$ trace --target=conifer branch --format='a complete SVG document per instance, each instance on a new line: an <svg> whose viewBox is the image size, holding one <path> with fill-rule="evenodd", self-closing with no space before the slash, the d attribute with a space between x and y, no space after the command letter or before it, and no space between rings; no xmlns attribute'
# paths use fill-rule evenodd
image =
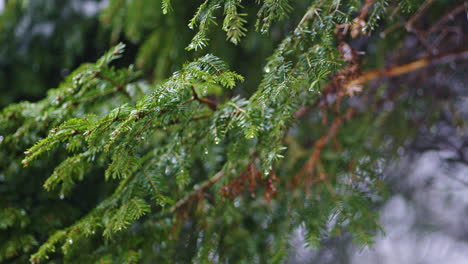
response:
<svg viewBox="0 0 468 264"><path fill-rule="evenodd" d="M136 64L143 67L141 73L130 67L119 70L109 63L122 55L124 44L118 44L95 63L81 65L56 89L50 90L46 98L38 102L16 104L0 113L0 156L5 159L0 165L8 165L5 183L26 182L32 173L49 174L44 184L48 192L60 186L60 205L75 207L69 200L83 199L83 207L62 223L63 211L56 209L59 222L53 229L60 229L46 241L30 259L34 262L69 260L74 263L113 262L137 263L139 255L144 262L149 253L155 262L167 263L176 254L189 254L186 261L208 263L214 259L251 263L258 255L259 239L248 240L249 250L243 250L242 239L251 233L253 238L272 237L272 247L264 252L266 262L287 262L284 256L277 257L277 252L288 248L288 235L301 223L305 223L309 239L318 241L330 234L330 220L363 240L376 229L370 199L378 190L369 188L369 193L362 193L354 180L365 180L370 185L378 181L380 170L373 170L376 160L382 160L381 150L387 150L384 142L400 140L388 132L387 116L408 118L407 111L420 110L413 104L392 104L406 98L406 86L366 93L359 100L359 109L347 96L361 91L361 86L380 78L400 76L429 66L468 58L467 50L422 58L405 64L362 72L358 54L346 40L369 34L382 23L395 23L395 17L408 22L407 27L428 25L429 31L412 30L425 46L437 31L435 42L453 40L447 37L449 18L466 10L466 5L447 7L448 14L440 16L434 26L425 18L436 1L399 0L395 5L387 0L338 1L334 0L299 1L281 0L258 1L256 28L265 34L273 24L291 14L292 19L275 27L272 37L280 43L271 56L265 58L273 43L249 31L247 44L236 46L236 54L249 55L252 47L259 48L258 56L228 57L234 65L250 67L242 69L249 81L231 94L224 89L233 89L243 78L218 57L208 54L186 63L165 81L161 79L188 59L181 51L186 41L173 41L172 34L185 34L186 21L178 21L199 7L188 27L199 29L186 49L197 50L205 47L216 54L227 51L218 47L219 32L211 30L220 21L229 41L237 45L247 33L248 17L255 7L250 5L244 15L243 0L204 0L202 4L191 1L158 0L161 8L149 9L152 2L112 0L100 17L111 27L113 40L123 35L135 43ZM406 45L404 35L394 34L391 43L383 43L373 37L359 40L366 47L376 47L377 52L367 52L365 60L372 61L389 47L402 43L417 55L420 47ZM15 235L29 234L41 241L47 236L40 224L16 228L17 216L6 216L0 223ZM31 222L37 216L41 217L50 205L29 206L27 214L21 217ZM12 166L21 159L19 152L36 142L25 154L24 164L40 159L26 170ZM255 210L254 222L263 228L243 230L248 210ZM270 206L254 196L262 192L267 203L275 196L286 198L292 189L299 190L293 199L278 199ZM98 196L81 197L74 187L89 186ZM301 118L309 109L316 110L307 121L293 125L292 114ZM105 244L94 240L91 249L85 236L93 236L90 241L101 234L108 238ZM203 213L198 211L208 195L215 197ZM309 195L303 190L320 183L317 194ZM86 185L77 185L77 181L102 177L102 181L87 181ZM0 262L14 260L8 256L0 249ZM54 155L54 162L41 157L46 152ZM6 185L8 192L15 192L18 184ZM300 108L314 100L319 107ZM424 103L428 97L421 96L413 98ZM171 243L171 239L195 243ZM170 225L181 228L170 233ZM399 132L409 130L406 122ZM249 98L241 96L255 89ZM61 246L62 257L54 253ZM211 38L218 40L207 48ZM240 249L244 254L229 254ZM286 144L290 149L283 158ZM276 184L283 177L290 180ZM174 8L175 17L167 14ZM115 183L103 182L112 177ZM22 245L15 242L15 248L21 249ZM413 35L403 29L402 34Z"/></svg>
<svg viewBox="0 0 468 264"><path fill-rule="evenodd" d="M212 177L207 180L197 187L195 187L193 191L188 194L182 199L176 202L174 206L173 206L167 211L171 214L172 214L178 210L183 207L193 199L212 186L217 182L223 177L225 173L224 170L221 170Z"/></svg>

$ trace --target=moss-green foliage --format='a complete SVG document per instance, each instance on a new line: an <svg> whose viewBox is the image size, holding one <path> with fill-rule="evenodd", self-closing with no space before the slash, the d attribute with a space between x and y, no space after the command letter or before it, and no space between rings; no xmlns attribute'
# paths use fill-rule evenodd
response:
<svg viewBox="0 0 468 264"><path fill-rule="evenodd" d="M17 263L92 263L282 263L288 256L288 238L299 226L306 229L308 243L318 245L322 239L346 232L352 233L358 242L368 244L379 227L374 206L384 194L381 179L382 169L400 145L413 134L407 113L415 103L395 101L392 110L382 109L380 103L385 97L386 85L349 101L347 96L326 113L315 107L328 82L348 64L341 58L336 31L338 25L351 23L365 1L322 0L306 1L267 0L262 1L220 0L193 1L171 0L150 0L134 1L112 0L99 15L103 27L110 32L110 41L127 40L134 58L125 58L125 45L118 43L94 63L85 63L72 72L56 89L49 90L43 99L34 103L23 102L5 107L0 115L0 262ZM313 177L326 177L317 184L310 185L294 182L304 163L311 155L314 142L331 131L331 122L340 117L350 104L358 105L354 119L344 121L336 137L324 146ZM400 1L396 4L378 0L373 4L362 32L370 34L392 19L389 14L409 17L415 10L415 1ZM379 65L380 51L379 43L367 60L372 65ZM5 21L15 21L6 17L17 7L12 4L1 17ZM125 67L117 67L120 57L135 63ZM296 118L295 113L304 107L312 108L306 115ZM403 39L399 37L393 40L396 46Z"/></svg>

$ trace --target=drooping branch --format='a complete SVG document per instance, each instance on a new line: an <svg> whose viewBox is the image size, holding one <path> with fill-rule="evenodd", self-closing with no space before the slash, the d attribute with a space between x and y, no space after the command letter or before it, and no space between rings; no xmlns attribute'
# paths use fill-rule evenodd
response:
<svg viewBox="0 0 468 264"><path fill-rule="evenodd" d="M391 77L405 74L431 65L442 64L449 62L468 58L468 50L448 53L433 57L422 58L409 63L392 67L372 70L363 73L346 83L343 88L349 88L353 86L359 86L373 80L384 77ZM331 140L336 137L339 131L340 127L356 113L356 109L350 107L347 112L335 118L328 129L328 133L317 140L310 156L299 173L295 175L292 185L295 186L302 183L307 187L313 184L326 180L319 177L313 178L314 171L318 163L320 163L320 156L322 151ZM187 194L166 211L165 215L173 214L187 206L193 201L197 200L202 194L217 183L226 173L222 170L220 171ZM207 105L211 110L216 111L217 107L217 103L209 99L205 98L199 96L194 87L191 87L193 95L193 99ZM298 26L299 27L314 13L310 9L302 19ZM367 1L364 7L363 16L364 18L369 8L374 1ZM296 118L300 111L304 112L302 108L296 114Z"/></svg>
<svg viewBox="0 0 468 264"><path fill-rule="evenodd" d="M363 84L376 79L384 77L391 77L405 74L432 65L442 64L458 60L468 59L468 50L463 50L461 51L448 53L435 57L430 57L419 59L409 63L388 68L377 69L365 72L358 77L345 84L344 90L357 86L361 86ZM346 113L335 118L328 129L328 133L319 138L315 143L313 150L309 158L306 162L303 167L295 176L293 180L293 187L303 183L306 188L315 183L322 181L323 179L319 178L313 179L312 177L315 169L320 160L320 156L323 149L337 134L339 129L345 120L351 118L355 113L355 109L350 107ZM307 109L300 109L295 115L297 119L304 115L307 111Z"/></svg>

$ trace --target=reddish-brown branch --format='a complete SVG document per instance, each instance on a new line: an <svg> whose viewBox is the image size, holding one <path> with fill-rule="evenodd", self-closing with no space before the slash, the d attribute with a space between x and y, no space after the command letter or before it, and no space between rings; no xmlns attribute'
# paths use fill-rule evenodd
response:
<svg viewBox="0 0 468 264"><path fill-rule="evenodd" d="M293 180L293 186L296 186L302 182L304 183L305 188L309 188L311 184L314 184L324 180L325 179L319 178L313 179L312 176L317 164L320 160L320 156L323 149L330 141L331 139L335 138L337 134L339 129L342 125L344 121L351 118L355 114L356 110L355 108L349 108L344 115L341 115L335 118L332 123L328 129L326 134L321 137L315 142L313 150L311 155L302 168L295 176Z"/></svg>
<svg viewBox="0 0 468 264"><path fill-rule="evenodd" d="M192 85L191 90L192 88L193 98L196 100L207 105L211 110L216 111L217 107L217 103L211 100L206 98L200 97L199 96L195 90L195 89Z"/></svg>
<svg viewBox="0 0 468 264"><path fill-rule="evenodd" d="M369 12L370 7L374 4L375 0L366 0L366 1L361 9L361 10L357 18L364 20L367 16Z"/></svg>
<svg viewBox="0 0 468 264"><path fill-rule="evenodd" d="M370 81L376 79L384 77L391 77L401 75L433 65L442 64L458 60L463 60L468 59L468 49L460 51L448 53L433 57L428 57L420 59L414 61L409 63L388 68L383 68L369 71L365 72L358 77L348 83L346 86L350 87L355 86L361 85Z"/></svg>
<svg viewBox="0 0 468 264"><path fill-rule="evenodd" d="M409 63L395 66L371 70L364 72L357 77L348 82L344 84L343 91L350 90L361 90L359 89L351 89L354 87L359 87L368 82L377 79L384 77L392 77L409 73L413 71L421 69L432 65L436 65L443 64L459 60L464 60L468 59L468 49L459 51L442 54L438 56L428 57L416 60ZM322 101L325 95L321 97L310 106L301 108L295 113L295 118L301 118L308 113L308 111L316 107Z"/></svg>
<svg viewBox="0 0 468 264"><path fill-rule="evenodd" d="M276 190L275 182L279 181L275 174L273 170L269 173L268 177L263 177L262 173L256 168L254 163L252 160L247 166L236 178L232 180L226 185L222 187L219 191L223 196L224 198L228 198L232 199L241 195L248 191L252 197L256 197L256 192L259 188L264 188L264 193L263 197L265 201L270 202L272 197L277 195Z"/></svg>
<svg viewBox="0 0 468 264"><path fill-rule="evenodd" d="M366 25L366 19L369 13L369 11L371 7L375 2L375 0L367 0L361 8L359 14L356 18L354 18L351 24L346 24L338 25L336 29L335 33L339 33L338 32L339 29L343 29L343 30L342 34L336 34L340 39L343 34L343 36L347 34L349 29L350 29L350 34L352 38L356 38L357 37L363 33L363 30Z"/></svg>

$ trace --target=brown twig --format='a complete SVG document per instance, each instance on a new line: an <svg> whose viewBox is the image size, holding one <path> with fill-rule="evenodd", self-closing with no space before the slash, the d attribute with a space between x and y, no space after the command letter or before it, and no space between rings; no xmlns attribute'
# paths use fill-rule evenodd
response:
<svg viewBox="0 0 468 264"><path fill-rule="evenodd" d="M375 0L366 0L364 4L361 8L359 14L356 18L354 18L351 24L346 24L338 25L335 31L337 34L339 29L343 29L342 35L346 35L347 34L349 29L350 29L350 34L352 38L356 38L357 37L363 33L363 30L366 25L366 19L369 13L369 11L371 7L375 2ZM341 37L338 33L338 37L340 38Z"/></svg>
<svg viewBox="0 0 468 264"><path fill-rule="evenodd" d="M275 185L279 180L273 170L270 171L268 177L264 177L260 171L255 167L254 161L250 161L246 167L237 177L232 180L226 185L220 188L219 192L223 195L223 198L227 198L232 199L241 195L245 192L249 191L251 197L255 198L258 187L262 188L263 187L265 191L263 197L265 201L270 202L272 197L277 195L277 189Z"/></svg>
<svg viewBox="0 0 468 264"><path fill-rule="evenodd" d="M320 160L320 156L323 149L329 142L331 139L335 138L337 134L339 129L345 120L345 119L349 119L355 114L356 110L355 108L348 108L345 114L340 116L336 117L330 126L326 134L321 137L315 142L313 150L311 155L302 168L295 176L293 180L293 185L294 187L301 183L303 180L305 188L309 188L311 184L314 184L324 180L325 179L320 178L312 179L312 176L315 169Z"/></svg>
<svg viewBox="0 0 468 264"><path fill-rule="evenodd" d="M105 75L100 72L96 72L95 71L94 76L102 80L104 80L108 82L115 87L112 91L123 91L127 97L131 98L132 97L130 93L129 93L124 89L125 85L125 83L119 83Z"/></svg>
<svg viewBox="0 0 468 264"><path fill-rule="evenodd" d="M118 83L112 79L106 76L99 72L97 72L93 75L96 77L100 79L104 80L108 82L114 86L119 90L123 89L123 85Z"/></svg>
<svg viewBox="0 0 468 264"><path fill-rule="evenodd" d="M468 1L465 1L464 3L452 10L447 13L437 22L428 30L428 34L429 34L437 30L449 20L454 18L457 14L462 12L468 9Z"/></svg>
<svg viewBox="0 0 468 264"><path fill-rule="evenodd" d="M206 98L200 97L199 96L195 90L195 89L192 85L191 87L193 95L193 98L198 101L207 105L211 110L216 111L217 107L217 103L211 100Z"/></svg>
<svg viewBox="0 0 468 264"><path fill-rule="evenodd" d="M432 4L434 0L426 0L421 6L415 13L408 21L405 26L405 27L408 32L412 32L414 31L414 27L413 26L416 20L418 20L427 8Z"/></svg>
<svg viewBox="0 0 468 264"><path fill-rule="evenodd" d="M348 90L349 88L361 86L366 83L373 80L384 77L392 77L409 73L413 71L417 70L433 65L443 64L458 60L464 60L468 59L468 49L460 51L447 53L434 57L428 57L416 60L409 63L396 66L371 70L365 72L343 85L346 86L344 90ZM323 96L318 98L311 106L305 106L301 108L295 112L295 117L299 119L306 115L308 111L314 108L320 104L324 97ZM359 89L353 89L356 90L361 90Z"/></svg>
<svg viewBox="0 0 468 264"><path fill-rule="evenodd" d="M191 192L188 194L182 199L176 202L176 204L170 208L169 207L168 213L172 214L189 203L192 199L193 198L199 195L207 189L211 187L217 182L224 176L224 172L225 171L221 170L212 177L207 180L197 187Z"/></svg>
<svg viewBox="0 0 468 264"><path fill-rule="evenodd" d="M428 57L416 60L409 63L388 68L384 68L372 70L365 72L358 77L351 81L346 85L349 87L358 86L378 78L387 77L391 77L406 74L410 72L414 71L433 65L442 64L458 60L464 60L468 59L468 49L460 51L447 53L434 57Z"/></svg>
<svg viewBox="0 0 468 264"><path fill-rule="evenodd" d="M374 4L375 0L366 0L366 1L361 9L361 10L357 18L364 20L367 16L369 12L370 7Z"/></svg>

